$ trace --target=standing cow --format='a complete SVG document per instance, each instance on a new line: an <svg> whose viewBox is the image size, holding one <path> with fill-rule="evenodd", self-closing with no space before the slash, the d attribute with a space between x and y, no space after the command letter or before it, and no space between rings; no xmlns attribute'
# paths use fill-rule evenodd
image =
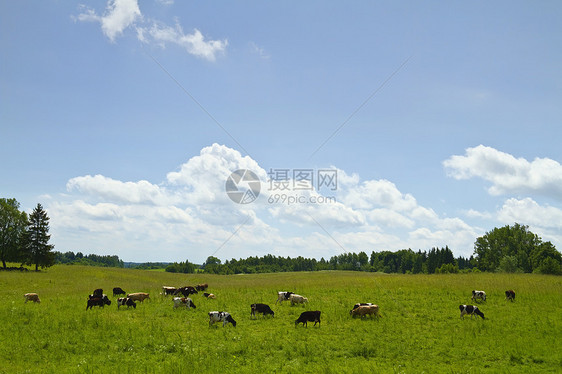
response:
<svg viewBox="0 0 562 374"><path fill-rule="evenodd" d="M299 295L295 294L291 294L293 295L290 295L289 299L291 303L291 305L299 304L303 304L308 303L308 299L306 297Z"/></svg>
<svg viewBox="0 0 562 374"><path fill-rule="evenodd" d="M173 299L174 305L174 309L179 308L177 307L183 306L189 309L193 308L196 309L196 307L191 298L179 297L174 297Z"/></svg>
<svg viewBox="0 0 562 374"><path fill-rule="evenodd" d="M251 305L251 317L256 317L256 313L260 313L264 316L266 315L270 315L274 318L274 313L271 309L267 304L256 303Z"/></svg>
<svg viewBox="0 0 562 374"><path fill-rule="evenodd" d="M359 306L350 311L350 314L354 317L359 316L362 318L368 316L366 315L372 316L379 317L379 309L378 305L362 305L364 306Z"/></svg>
<svg viewBox="0 0 562 374"><path fill-rule="evenodd" d="M505 290L506 300L506 301L509 300L513 302L515 299L515 292L512 290L507 290L506 292Z"/></svg>
<svg viewBox="0 0 562 374"><path fill-rule="evenodd" d="M136 303L130 298L118 298L117 301L118 310L120 306L127 306L128 310L131 306L136 309Z"/></svg>
<svg viewBox="0 0 562 374"><path fill-rule="evenodd" d="M184 287L180 287L176 292L176 294L180 293L185 297L187 298L188 297L192 294L198 294L198 292L194 287L190 286L186 286Z"/></svg>
<svg viewBox="0 0 562 374"><path fill-rule="evenodd" d="M115 287L114 289L113 287L113 295L114 297L118 295L125 295L126 293L123 289L119 287Z"/></svg>
<svg viewBox="0 0 562 374"><path fill-rule="evenodd" d="M486 301L486 294L484 291L474 290L473 289L471 298L474 302L475 301L478 299L483 300L481 301Z"/></svg>
<svg viewBox="0 0 562 374"><path fill-rule="evenodd" d="M86 310L90 309L94 306L98 306L103 308L106 305L111 305L111 302L107 296L108 295L103 295L103 297L90 297L87 302L87 305ZM89 295L92 296L94 295Z"/></svg>
<svg viewBox="0 0 562 374"><path fill-rule="evenodd" d="M208 313L209 317L209 326L212 326L214 323L219 322L223 322L223 328L227 323L231 323L235 328L236 326L236 322L228 312L217 311L213 311Z"/></svg>
<svg viewBox="0 0 562 374"><path fill-rule="evenodd" d="M319 311L304 311L306 312L302 312L298 319L295 322L295 327L300 323L304 324L302 325L306 327L307 327L307 322L314 322L315 327L317 322L318 323L320 327L320 318L321 312Z"/></svg>
<svg viewBox="0 0 562 374"><path fill-rule="evenodd" d="M483 319L484 319L484 315L477 306L469 305L459 305L460 313L460 318L464 318L464 315L467 314L471 315L471 320L474 315L475 314L479 316Z"/></svg>
<svg viewBox="0 0 562 374"><path fill-rule="evenodd" d="M25 301L26 304L29 301L35 302L36 303L40 303L40 300L37 293L27 293L24 295Z"/></svg>
<svg viewBox="0 0 562 374"><path fill-rule="evenodd" d="M131 293L127 295L127 298L129 298L133 300L134 301L138 301L143 302L145 299L149 299L149 295L148 293L138 292L136 293Z"/></svg>
<svg viewBox="0 0 562 374"><path fill-rule="evenodd" d="M289 299L292 294L294 294L293 292L279 291L278 294L278 298L276 302L276 304L279 302L281 302L289 300Z"/></svg>

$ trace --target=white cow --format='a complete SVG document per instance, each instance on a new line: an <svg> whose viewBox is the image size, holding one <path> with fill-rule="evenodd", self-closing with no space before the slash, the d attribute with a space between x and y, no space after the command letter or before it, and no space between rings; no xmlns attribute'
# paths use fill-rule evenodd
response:
<svg viewBox="0 0 562 374"><path fill-rule="evenodd" d="M210 319L209 322L209 326L210 326L217 322L223 322L223 328L227 323L231 323L235 328L236 326L236 322L228 312L217 311L213 311L208 313Z"/></svg>
<svg viewBox="0 0 562 374"><path fill-rule="evenodd" d="M195 310L196 308L196 307L191 298L179 297L174 297L173 299L174 305L174 309L180 307L180 306L184 306L190 310L192 306Z"/></svg>
<svg viewBox="0 0 562 374"><path fill-rule="evenodd" d="M291 305L297 304L301 304L308 303L308 299L307 298L300 295L295 294L291 294L293 295L290 295L289 299L291 303Z"/></svg>

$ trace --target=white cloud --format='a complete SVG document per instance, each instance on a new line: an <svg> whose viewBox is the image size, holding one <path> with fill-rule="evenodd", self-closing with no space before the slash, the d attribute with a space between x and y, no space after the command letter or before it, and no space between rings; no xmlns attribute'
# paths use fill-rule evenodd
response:
<svg viewBox="0 0 562 374"><path fill-rule="evenodd" d="M328 258L343 251L399 250L404 248L421 249L449 245L457 254L470 255L477 231L459 218L442 218L431 208L420 206L412 195L401 192L395 184L387 180L369 180L361 182L358 175L349 175L338 169L338 189L321 194L312 187L297 191L288 191L287 198L293 197L299 200L272 201L267 199L280 191L268 190L268 174L255 160L223 145L213 144L179 166L177 170L168 172L165 180L158 184L144 180L138 181L122 181L99 175L77 176L67 182L67 194L52 198L48 207L53 229L54 239L69 249L76 249L82 246L102 252L116 253L126 260L154 261L181 260L204 261L211 253L223 258L242 257L272 253L286 256L291 254ZM250 204L237 204L230 200L225 190L225 183L230 174L237 169L249 169L256 173L262 182L262 190L258 199ZM317 202L328 197L333 198L322 203Z"/></svg>
<svg viewBox="0 0 562 374"><path fill-rule="evenodd" d="M228 40L207 40L197 28L191 33L184 33L178 22L173 28L155 20L145 18L142 14L137 0L109 0L103 15L98 15L95 10L84 7L82 12L77 16L72 18L82 22L96 22L100 23L102 31L111 42L115 42L117 38L122 35L127 28L135 31L138 40L142 43L153 43L164 47L169 43L181 46L190 54L211 61L215 61L217 56L225 51L228 44ZM163 5L168 6L172 5L174 1L159 1Z"/></svg>
<svg viewBox="0 0 562 374"><path fill-rule="evenodd" d="M539 193L555 199L562 199L562 165L557 161L546 158L536 158L530 162L523 158L518 158L490 147L480 145L473 148L468 148L464 156L455 155L444 161L443 164L449 176L458 179L469 179L476 176L492 183L488 193L495 195L514 193Z"/></svg>
<svg viewBox="0 0 562 374"><path fill-rule="evenodd" d="M224 52L228 44L228 40L207 40L198 29L194 29L193 33L189 34L185 34L179 23L174 27L154 23L151 27L142 31L142 41L146 41L145 34L151 35L151 40L164 47L169 43L176 44L186 49L188 53L211 61L215 61L217 54Z"/></svg>
<svg viewBox="0 0 562 374"><path fill-rule="evenodd" d="M530 198L519 199L511 198L506 200L498 213L499 220L508 224L513 224L513 222L518 222L538 227L562 229L562 210L558 208L550 206L540 206L537 202Z"/></svg>
<svg viewBox="0 0 562 374"><path fill-rule="evenodd" d="M102 32L108 37L111 42L115 42L116 37L122 35L124 30L132 25L142 17L137 0L114 0L108 2L104 15L102 16L97 15L95 11L91 9L86 9L85 13L82 13L77 16L78 21L93 21L101 23Z"/></svg>

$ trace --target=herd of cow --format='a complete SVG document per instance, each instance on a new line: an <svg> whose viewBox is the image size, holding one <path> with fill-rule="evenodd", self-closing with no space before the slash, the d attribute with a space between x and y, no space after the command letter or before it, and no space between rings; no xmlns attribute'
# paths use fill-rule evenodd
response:
<svg viewBox="0 0 562 374"><path fill-rule="evenodd" d="M189 296L208 289L208 284L197 284L195 287L189 286L179 288L166 286L162 287L161 296L173 295L174 310L179 307L196 308L195 304ZM140 292L127 294L122 288L116 286L113 290L113 297L117 296L126 295L117 299L117 307L124 306L136 308L136 301L142 302L150 297L148 293ZM370 303L356 303L350 311L352 317L358 316L362 318L367 316L380 317L378 305ZM97 289L88 297L86 310L90 309L95 306L103 307L107 305L111 305L111 301L102 289ZM235 328L236 322L228 312L218 311L208 312L210 326L218 322L223 322L223 327L230 322ZM291 292L279 291L276 304L285 301L290 301L291 305L308 303L308 298ZM295 322L296 327L300 322L306 327L308 322L314 322L314 326L320 325L320 319L321 311L306 311L301 313L299 317ZM256 303L251 305L251 318L258 314L274 316L274 312L268 304ZM476 315L484 319L484 313L475 305L459 304L461 319L466 313L472 317ZM473 290L471 300L476 301L486 301L486 292L478 290ZM40 303L38 293L26 293L24 296L26 304L29 301ZM505 291L506 300L515 301L515 292L512 290ZM204 292L202 296L212 299L216 298L215 294Z"/></svg>

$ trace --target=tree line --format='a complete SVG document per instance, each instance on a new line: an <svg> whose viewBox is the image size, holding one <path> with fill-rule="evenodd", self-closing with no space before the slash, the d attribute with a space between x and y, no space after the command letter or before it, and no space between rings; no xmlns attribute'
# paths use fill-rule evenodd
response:
<svg viewBox="0 0 562 374"><path fill-rule="evenodd" d="M323 258L319 260L300 256L293 258L289 257L275 256L269 254L262 257L250 257L238 260L234 259L228 260L223 264L220 259L210 256L200 267L187 261L167 266L166 271L192 273L198 271L215 274L265 273L276 272L288 272L334 270L346 270L359 271L414 274L421 273L457 273L461 271L471 271L475 263L474 258L466 259L462 257L455 258L451 250L446 246L445 248L432 248L429 252L421 251L415 252L410 249L393 252L391 251L373 252L369 255L363 251L356 253L350 252L333 256L327 260Z"/></svg>
<svg viewBox="0 0 562 374"><path fill-rule="evenodd" d="M63 253L55 251L55 264L64 264L83 265L92 266L109 267L113 267L124 268L124 262L116 255L101 255L91 254L85 255L81 252L73 253L75 252L70 251Z"/></svg>
<svg viewBox="0 0 562 374"><path fill-rule="evenodd" d="M2 262L3 269L7 269L7 262L21 263L20 268L24 265L35 265L35 270L53 265L55 260L53 251L54 246L49 243L49 218L40 203L38 204L30 215L25 212L19 210L20 204L14 199L0 198L0 259Z"/></svg>

